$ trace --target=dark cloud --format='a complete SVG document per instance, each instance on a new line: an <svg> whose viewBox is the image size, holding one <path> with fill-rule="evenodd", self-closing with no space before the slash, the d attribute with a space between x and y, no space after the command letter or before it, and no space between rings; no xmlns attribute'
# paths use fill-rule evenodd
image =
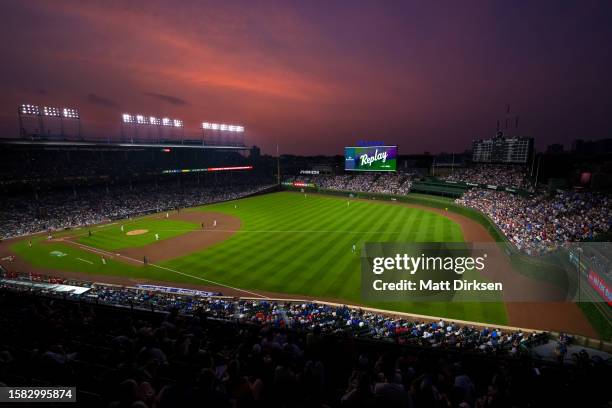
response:
<svg viewBox="0 0 612 408"><path fill-rule="evenodd" d="M183 99L180 98L175 96L151 92L143 92L144 95L147 96L166 102L173 105L188 105L188 102Z"/></svg>
<svg viewBox="0 0 612 408"><path fill-rule="evenodd" d="M114 108L118 108L119 106L116 102L110 99L91 93L87 96L88 101L94 104L105 107Z"/></svg>

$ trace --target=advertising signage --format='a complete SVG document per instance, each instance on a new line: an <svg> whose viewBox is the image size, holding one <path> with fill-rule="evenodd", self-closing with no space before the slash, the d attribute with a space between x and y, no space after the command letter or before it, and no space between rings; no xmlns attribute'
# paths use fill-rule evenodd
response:
<svg viewBox="0 0 612 408"><path fill-rule="evenodd" d="M397 146L373 146L369 147L345 147L345 171L368 171L383 172L396 171Z"/></svg>

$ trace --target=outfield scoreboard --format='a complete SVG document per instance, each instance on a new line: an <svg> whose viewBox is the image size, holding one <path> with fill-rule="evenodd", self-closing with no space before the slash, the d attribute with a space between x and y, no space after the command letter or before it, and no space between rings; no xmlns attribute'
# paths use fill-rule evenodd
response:
<svg viewBox="0 0 612 408"><path fill-rule="evenodd" d="M396 171L397 157L397 146L370 146L366 147L345 147L345 171L359 171L388 172Z"/></svg>
<svg viewBox="0 0 612 408"><path fill-rule="evenodd" d="M474 140L473 145L473 150L472 161L475 163L493 163L516 164L527 164L533 152L534 138L516 137L505 137L502 131L499 131L494 138Z"/></svg>

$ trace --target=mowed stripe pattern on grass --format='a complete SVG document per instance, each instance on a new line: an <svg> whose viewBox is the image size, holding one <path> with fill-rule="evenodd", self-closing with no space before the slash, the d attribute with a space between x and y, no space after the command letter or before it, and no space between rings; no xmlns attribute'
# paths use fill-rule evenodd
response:
<svg viewBox="0 0 612 408"><path fill-rule="evenodd" d="M241 218L241 229L229 239L189 255L160 263L160 265L191 275L234 287L255 291L266 291L340 300L361 305L360 256L350 251L354 243L359 249L364 242L458 242L463 240L460 226L442 215L421 209L388 202L353 200L347 206L347 198L283 192L199 207L186 211L209 211L222 212ZM43 237L36 237L30 249L26 239L16 242L10 248L34 266L100 275L120 275L135 279L145 279L202 284L198 279L151 267L144 267L125 263L118 260L108 260L108 265L102 265L100 255L60 242L45 243ZM504 324L508 323L504 303L394 303L367 303L373 307L457 319ZM107 250L124 247L128 241L138 246L153 242L154 236L143 235L126 238L120 232L121 221L106 227L92 229L93 241L85 244ZM136 229L159 230L163 238L168 238L164 233L181 234L200 227L196 225L177 225L177 221L147 217L131 222L125 221L126 231ZM81 240L89 240L86 229L80 229ZM49 255L54 249L68 255L59 257ZM214 230L199 230L203 233L214 234ZM92 263L81 262L75 258L80 258Z"/></svg>
<svg viewBox="0 0 612 408"><path fill-rule="evenodd" d="M351 200L349 206L346 198L285 192L197 208L201 211L217 211L240 217L242 221L242 229L231 238L204 251L163 263L175 269L201 275L206 278L241 288L340 299L361 304L360 267L359 254L353 254L351 248L354 243L359 249L364 242L459 242L463 240L460 226L439 214L424 210L386 202ZM504 306L500 303L369 303L370 306L468 320L472 319L502 324L507 320Z"/></svg>

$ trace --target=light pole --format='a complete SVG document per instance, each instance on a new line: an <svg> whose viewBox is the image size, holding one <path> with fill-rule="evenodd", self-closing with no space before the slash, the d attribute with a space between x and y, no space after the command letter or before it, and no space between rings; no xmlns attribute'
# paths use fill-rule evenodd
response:
<svg viewBox="0 0 612 408"><path fill-rule="evenodd" d="M280 177L280 158L279 149L278 140L276 137L276 145L277 163L277 181L279 188L281 184Z"/></svg>

